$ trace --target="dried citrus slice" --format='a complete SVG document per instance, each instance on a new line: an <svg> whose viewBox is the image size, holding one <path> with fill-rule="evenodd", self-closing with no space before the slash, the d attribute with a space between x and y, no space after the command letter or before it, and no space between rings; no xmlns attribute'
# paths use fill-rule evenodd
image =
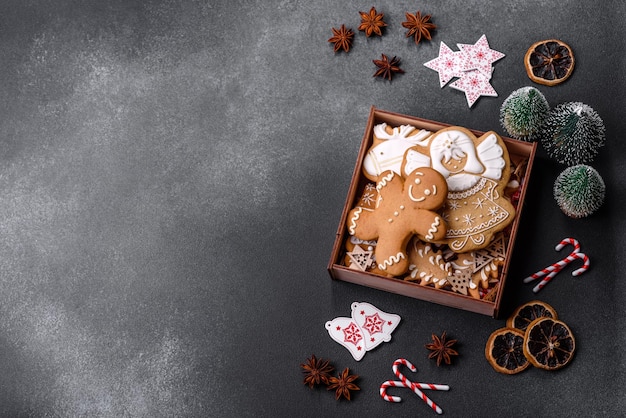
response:
<svg viewBox="0 0 626 418"><path fill-rule="evenodd" d="M570 362L573 357L575 349L575 340L573 334L568 326L563 322L559 320L551 318L539 318L530 323L525 333L523 351L529 362L536 367L549 370L555 370L564 366Z"/></svg>
<svg viewBox="0 0 626 418"><path fill-rule="evenodd" d="M539 84L550 86L558 84L566 80L573 72L575 61L573 53L570 47L565 43L557 39L541 40L535 43L527 50L524 60L524 64L529 78L533 81Z"/></svg>
<svg viewBox="0 0 626 418"><path fill-rule="evenodd" d="M507 327L516 328L522 331L525 331L528 325L537 318L546 317L550 317L556 319L558 318L556 310L548 304L542 301L534 300L521 305L513 312L506 322Z"/></svg>
<svg viewBox="0 0 626 418"><path fill-rule="evenodd" d="M490 365L498 372L506 374L516 374L526 369L530 364L523 352L524 340L524 333L517 329L507 327L498 329L492 333L487 341L485 349L485 355Z"/></svg>

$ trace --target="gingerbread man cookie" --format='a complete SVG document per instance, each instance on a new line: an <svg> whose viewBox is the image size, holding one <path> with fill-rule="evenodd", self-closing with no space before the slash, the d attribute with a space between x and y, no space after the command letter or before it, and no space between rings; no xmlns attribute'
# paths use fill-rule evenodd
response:
<svg viewBox="0 0 626 418"><path fill-rule="evenodd" d="M442 240L446 234L446 222L434 211L441 207L447 196L447 183L441 174L431 168L425 167L413 171L406 179L392 171L383 172L377 185L378 197L376 206L372 211L360 206L354 209L348 214L347 223L349 234L363 240L377 240L374 255L379 269L391 276L400 276L408 270L409 263L406 252L407 243L416 234L420 239L431 242Z"/></svg>
<svg viewBox="0 0 626 418"><path fill-rule="evenodd" d="M470 131L461 127L450 127L441 130L431 136L427 145L420 144L407 150L402 169L403 175L407 175L414 170L424 167L432 167L445 177L448 185L448 195L441 214L449 225L445 240L452 250L459 253L468 252L486 247L491 241L495 233L502 230L512 222L515 214L515 209L504 192L510 177L510 160L506 146L501 138L494 132L488 132L478 138Z"/></svg>

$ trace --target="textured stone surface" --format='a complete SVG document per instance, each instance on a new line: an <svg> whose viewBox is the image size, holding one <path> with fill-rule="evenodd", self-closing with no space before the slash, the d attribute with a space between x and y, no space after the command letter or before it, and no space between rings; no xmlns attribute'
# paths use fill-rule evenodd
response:
<svg viewBox="0 0 626 418"><path fill-rule="evenodd" d="M393 377L391 363L404 356L417 365L419 380L450 384L452 391L430 394L449 416L619 416L626 407L623 347L626 341L623 232L624 117L624 1L516 1L501 6L474 0L376 5L389 22L383 38L367 38L357 31L352 52L335 54L327 40L342 23L357 30L360 10L369 10L371 3L316 1L95 1L9 1L0 7L0 416L364 416L428 414L427 407L408 391L399 390L404 403L392 406L378 397L378 384ZM575 333L580 346L572 364L555 374L532 369L514 377L496 375L482 356L487 336L505 322L328 279L326 266L370 106L474 128L502 132L497 115L503 99L515 89L530 84L521 61L528 46L539 39L561 38L574 48L577 66L571 78L558 87L540 88L552 106L565 101L587 102L604 118L608 141L594 164L607 183L607 204L594 217L577 221L565 218L551 197L552 183L562 168L540 153L510 276L509 308L536 297L520 279L561 257L552 249L563 237L576 236L593 262L591 271L576 279L563 272L537 296L553 305ZM440 44L474 43L482 34L506 57L496 63L492 81L499 97L483 97L469 110L462 92L439 87L437 74L422 64L437 56ZM325 321L348 314L353 301L366 301L403 318L390 343L380 346L358 363L326 335ZM299 365L313 353L362 376L353 402L336 402L332 394L303 386ZM436 368L422 346L443 329L460 341L461 356L453 367ZM415 45L401 26L405 10L414 13L418 7L438 25L432 40ZM372 78L380 54L400 56L405 73L390 82Z"/></svg>

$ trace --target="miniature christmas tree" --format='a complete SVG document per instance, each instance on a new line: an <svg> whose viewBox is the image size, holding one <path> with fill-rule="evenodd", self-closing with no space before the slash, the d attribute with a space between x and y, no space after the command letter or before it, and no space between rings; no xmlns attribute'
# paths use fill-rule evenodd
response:
<svg viewBox="0 0 626 418"><path fill-rule="evenodd" d="M579 102L567 102L557 106L550 112L542 131L541 142L549 156L555 159L560 163L570 166L592 162L598 152L598 148L605 144L605 127L603 121L594 109L587 105Z"/></svg>
<svg viewBox="0 0 626 418"><path fill-rule="evenodd" d="M500 110L500 121L509 136L518 139L530 142L537 141L537 135L547 118L550 110L549 104L544 96L538 89L529 86L513 91L504 101Z"/></svg>
<svg viewBox="0 0 626 418"><path fill-rule="evenodd" d="M602 206L605 196L605 184L599 173L593 168L587 165L581 164L566 168L557 178L554 185L554 196L561 210L568 216L574 218L582 218L592 214Z"/></svg>

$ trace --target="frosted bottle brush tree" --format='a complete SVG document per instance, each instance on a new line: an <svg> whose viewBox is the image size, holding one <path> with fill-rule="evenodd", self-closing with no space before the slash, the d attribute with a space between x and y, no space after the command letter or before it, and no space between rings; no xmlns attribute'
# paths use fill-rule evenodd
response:
<svg viewBox="0 0 626 418"><path fill-rule="evenodd" d="M560 209L568 216L574 218L581 218L586 217L597 211L603 204L605 196L605 184L601 176L594 168L583 164L567 167L557 178L554 185L554 196Z"/></svg>
<svg viewBox="0 0 626 418"><path fill-rule="evenodd" d="M530 142L537 141L538 135L548 116L550 110L550 106L544 95L537 89L531 86L527 86L513 91L504 101L500 110L500 121L502 126L506 131L508 135L514 138Z"/></svg>
<svg viewBox="0 0 626 418"><path fill-rule="evenodd" d="M598 149L605 144L605 127L603 121L594 109L582 102L567 102L558 105L550 111L541 133L541 142L549 156L562 164L570 166L592 162L598 152Z"/></svg>

